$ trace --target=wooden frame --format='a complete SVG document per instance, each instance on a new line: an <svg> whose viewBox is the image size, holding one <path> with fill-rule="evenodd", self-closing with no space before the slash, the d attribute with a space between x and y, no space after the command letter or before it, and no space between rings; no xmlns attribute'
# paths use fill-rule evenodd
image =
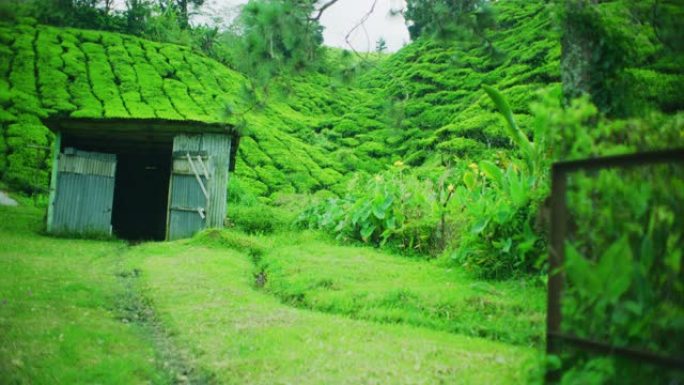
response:
<svg viewBox="0 0 684 385"><path fill-rule="evenodd" d="M566 198L567 178L570 173L578 171L607 169L612 168L627 168L666 163L684 163L684 149L669 150L621 155L554 163L552 167L551 206L551 227L549 257L550 267L548 287L546 349L548 355L560 353L561 342L577 346L581 348L607 354L612 354L641 360L658 365L675 368L684 368L684 358L663 356L650 352L636 349L614 346L603 342L580 338L576 336L561 333L562 312L561 305L562 294L565 278L563 272L563 265L565 258L565 252L564 248L567 229L567 215ZM558 380L560 372L550 371L546 375L546 383L552 383Z"/></svg>

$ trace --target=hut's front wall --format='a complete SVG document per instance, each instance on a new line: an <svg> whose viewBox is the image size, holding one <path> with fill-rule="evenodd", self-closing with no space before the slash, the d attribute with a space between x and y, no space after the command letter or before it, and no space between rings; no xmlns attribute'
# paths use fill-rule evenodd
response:
<svg viewBox="0 0 684 385"><path fill-rule="evenodd" d="M231 156L232 134L178 134L168 138L168 146L165 150L160 143L148 148L149 143L137 142L134 147L126 146L125 142L80 135L65 137L63 145L59 144L63 135L59 133L55 147L56 153L54 160L51 187L51 199L48 214L48 230L52 232L113 234L129 239L177 239L191 236L199 230L209 227L222 227L226 212L226 200Z"/></svg>

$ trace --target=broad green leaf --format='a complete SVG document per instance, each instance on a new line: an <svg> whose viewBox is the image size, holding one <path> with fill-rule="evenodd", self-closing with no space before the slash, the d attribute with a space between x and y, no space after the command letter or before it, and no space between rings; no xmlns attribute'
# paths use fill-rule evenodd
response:
<svg viewBox="0 0 684 385"><path fill-rule="evenodd" d="M508 192L510 196L511 200L516 207L520 207L526 204L528 200L529 196L529 191L526 185L524 176L518 175L515 171L507 173L508 188Z"/></svg>
<svg viewBox="0 0 684 385"><path fill-rule="evenodd" d="M372 211L372 212L375 217L376 218L380 220L384 219L386 217L386 213L384 207L383 209L382 205L374 205Z"/></svg>
<svg viewBox="0 0 684 385"><path fill-rule="evenodd" d="M565 250L565 255L566 259L565 264L565 269L569 280L579 292L592 298L600 294L601 290L601 277L596 274L596 270L594 268L578 251L571 243L566 243Z"/></svg>
<svg viewBox="0 0 684 385"><path fill-rule="evenodd" d="M382 209L386 211L392 204L394 200L394 199L391 195L387 195L384 200L381 204Z"/></svg>
<svg viewBox="0 0 684 385"><path fill-rule="evenodd" d="M597 272L604 283L604 290L602 295L608 303L612 303L618 300L629 288L631 284L633 268L633 258L631 249L628 241L627 236L622 236L619 240L615 241L602 255L597 267Z"/></svg>
<svg viewBox="0 0 684 385"><path fill-rule="evenodd" d="M654 261L654 250L652 238L650 234L643 237L640 249L640 262L642 266L644 273L648 273L649 272Z"/></svg>
<svg viewBox="0 0 684 385"><path fill-rule="evenodd" d="M511 109L504 97L499 91L492 87L487 85L483 85L483 88L507 122L507 131L514 142L529 156L533 156L533 148L532 144L516 123Z"/></svg>
<svg viewBox="0 0 684 385"><path fill-rule="evenodd" d="M513 208L512 209L508 203L509 202L501 202L500 205L501 206L498 211L497 211L495 216L494 219L496 223L503 224L510 220L511 217L515 212Z"/></svg>
<svg viewBox="0 0 684 385"><path fill-rule="evenodd" d="M373 224L365 224L361 229L360 233L364 241L367 241L371 235L372 235L375 230L376 226Z"/></svg>
<svg viewBox="0 0 684 385"><path fill-rule="evenodd" d="M471 230L473 234L478 234L484 231L486 228L489 222L489 218L480 218L473 226Z"/></svg>
<svg viewBox="0 0 684 385"><path fill-rule="evenodd" d="M674 249L666 253L664 261L666 266L675 274L678 275L681 269L682 251L681 249Z"/></svg>
<svg viewBox="0 0 684 385"><path fill-rule="evenodd" d="M508 238L502 242L502 245L501 250L505 253L509 253L512 246L512 240L510 237Z"/></svg>
<svg viewBox="0 0 684 385"><path fill-rule="evenodd" d="M496 186L500 188L503 184L503 175L504 177L503 171L492 162L484 160L479 163L480 168L486 176L496 184Z"/></svg>
<svg viewBox="0 0 684 385"><path fill-rule="evenodd" d="M473 190L476 184L476 178L473 172L469 171L466 171L463 176L463 181L466 186L469 190Z"/></svg>
<svg viewBox="0 0 684 385"><path fill-rule="evenodd" d="M395 229L396 227L396 220L394 216L390 216L385 219L385 227L388 229Z"/></svg>

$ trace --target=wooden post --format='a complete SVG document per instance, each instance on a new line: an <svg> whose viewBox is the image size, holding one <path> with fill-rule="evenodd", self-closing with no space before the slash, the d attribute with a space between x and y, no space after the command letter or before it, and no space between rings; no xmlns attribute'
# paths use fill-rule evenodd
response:
<svg viewBox="0 0 684 385"><path fill-rule="evenodd" d="M47 231L51 232L53 229L54 211L54 207L56 196L57 183L58 173L58 168L59 156L61 149L61 133L57 132L53 143L52 166L50 182L49 193L49 197L47 219Z"/></svg>

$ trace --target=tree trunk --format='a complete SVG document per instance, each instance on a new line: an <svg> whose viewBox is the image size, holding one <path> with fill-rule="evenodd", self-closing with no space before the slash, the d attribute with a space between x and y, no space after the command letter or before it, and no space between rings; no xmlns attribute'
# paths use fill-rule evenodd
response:
<svg viewBox="0 0 684 385"><path fill-rule="evenodd" d="M585 22L588 8L596 4L598 0L565 0L565 13L563 23L563 35L561 41L561 77L564 97L567 102L584 94L592 95L593 80L592 75L593 61L592 57L597 46L594 35Z"/></svg>
<svg viewBox="0 0 684 385"><path fill-rule="evenodd" d="M178 0L178 12L179 24L181 28L185 29L189 26L188 5L188 0Z"/></svg>

